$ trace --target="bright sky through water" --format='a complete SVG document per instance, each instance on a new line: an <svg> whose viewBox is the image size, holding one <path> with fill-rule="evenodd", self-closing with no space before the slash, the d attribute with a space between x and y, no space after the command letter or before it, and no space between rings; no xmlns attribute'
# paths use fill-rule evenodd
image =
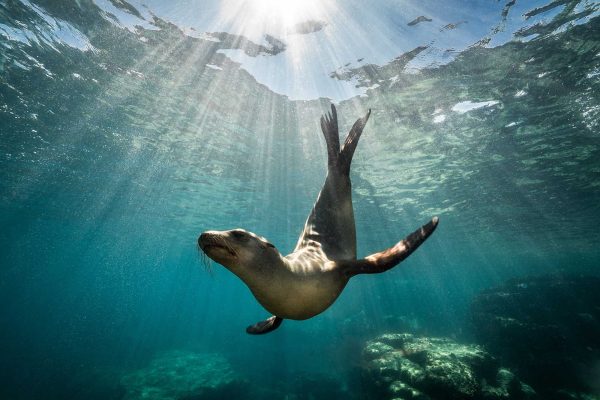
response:
<svg viewBox="0 0 600 400"><path fill-rule="evenodd" d="M173 23L190 36L205 37L206 33L226 32L243 36L257 43L267 45L264 35L270 35L285 44L285 50L274 55L249 56L239 49L219 50L232 60L239 63L261 83L278 93L286 95L292 99L311 99L326 97L338 101L358 95L368 95L368 86L356 87L356 81L332 79L331 74L367 64L383 65L402 54L419 46L428 47L407 66L407 72L418 72L419 68L447 63L458 53L482 39L489 38L488 46L495 46L510 40L513 33L523 26L530 26L541 20L547 21L560 12L564 7L557 7L527 19L523 14L545 4L544 1L513 2L497 1L409 1L385 0L369 3L356 0L177 0L166 2L161 0L131 1L149 22L152 14ZM120 23L131 28L138 24L151 29L151 25L117 9L106 0L95 0L98 5L117 16Z"/></svg>

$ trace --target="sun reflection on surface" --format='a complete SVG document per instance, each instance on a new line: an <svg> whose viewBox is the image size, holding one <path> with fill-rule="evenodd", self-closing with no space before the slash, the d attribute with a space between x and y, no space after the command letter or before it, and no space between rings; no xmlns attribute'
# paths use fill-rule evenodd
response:
<svg viewBox="0 0 600 400"><path fill-rule="evenodd" d="M221 3L220 14L221 19L228 22L236 30L242 30L246 36L251 37L268 33L283 36L295 33L295 26L311 20L322 20L327 14L326 10L332 7L333 1L329 0L322 1L316 0L226 0Z"/></svg>

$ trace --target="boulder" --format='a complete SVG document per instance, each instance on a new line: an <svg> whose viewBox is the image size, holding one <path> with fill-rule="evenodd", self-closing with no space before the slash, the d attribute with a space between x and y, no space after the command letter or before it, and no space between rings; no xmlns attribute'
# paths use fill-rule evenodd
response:
<svg viewBox="0 0 600 400"><path fill-rule="evenodd" d="M535 392L508 370L500 367L495 358L486 352L481 346L461 344L446 338L417 337L407 333L385 334L367 343L362 354L365 360L363 376L377 392L377 398L394 399L442 400L447 399L532 399L536 397Z"/></svg>

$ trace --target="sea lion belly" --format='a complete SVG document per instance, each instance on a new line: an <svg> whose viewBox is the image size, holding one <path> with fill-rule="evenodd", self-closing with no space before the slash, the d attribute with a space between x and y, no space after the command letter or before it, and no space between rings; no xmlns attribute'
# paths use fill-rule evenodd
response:
<svg viewBox="0 0 600 400"><path fill-rule="evenodd" d="M265 286L250 288L255 297L263 307L273 314L283 318L298 320L307 319L319 314L328 308L337 298L345 287L347 280L340 276L336 270L307 276L290 275L290 279L278 279Z"/></svg>

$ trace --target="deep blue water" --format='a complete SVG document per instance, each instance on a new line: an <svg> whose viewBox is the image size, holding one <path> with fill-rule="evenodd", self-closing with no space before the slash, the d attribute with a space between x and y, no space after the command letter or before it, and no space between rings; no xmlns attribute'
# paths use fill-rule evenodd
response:
<svg viewBox="0 0 600 400"><path fill-rule="evenodd" d="M362 353L365 341L385 332L408 332L469 342L480 340L472 322L472 302L483 290L497 288L511 278L580 276L592 283L600 274L600 22L597 3L582 1L535 3L494 2L486 12L475 8L461 48L445 49L446 42L432 45L417 35L397 49L373 47L368 54L398 51L382 62L377 56L306 84L330 78L364 93L336 97L342 135L369 108L374 110L357 150L352 169L353 197L360 257L387 248L436 214L441 222L433 236L407 260L388 273L354 277L337 302L323 314L304 322L287 321L276 331L262 337L247 336L244 327L268 316L241 281L217 263L206 269L195 242L202 230L245 228L269 239L284 255L292 250L326 174L326 150L317 122L334 96L293 100L306 93L280 93L269 88L269 73L253 76L252 58L264 64L293 50L245 39L238 33L223 33L216 42L184 34L178 22L186 5L178 1L179 12L151 17L139 3L0 0L0 399L128 399L122 377L145 366L165 351L180 350L223 355L242 379L274 391L264 398L328 398L314 389L333 380L341 392L367 398L357 381L365 362ZM590 333L589 354L580 364L583 382L565 386L578 398L599 398L600 304L587 304L585 332ZM368 14L371 21L384 18L404 27L421 13L407 14L388 2ZM131 16L140 13L152 26L128 29L108 14L109 6ZM447 36L441 8L431 23L431 35ZM228 52L244 53L250 64L228 58ZM340 46L333 35L318 40ZM541 18L532 22L523 16L528 12ZM531 385L543 398L544 386ZM572 299L589 299L573 290ZM544 309L551 316L565 310ZM170 9L156 1L155 10Z"/></svg>

